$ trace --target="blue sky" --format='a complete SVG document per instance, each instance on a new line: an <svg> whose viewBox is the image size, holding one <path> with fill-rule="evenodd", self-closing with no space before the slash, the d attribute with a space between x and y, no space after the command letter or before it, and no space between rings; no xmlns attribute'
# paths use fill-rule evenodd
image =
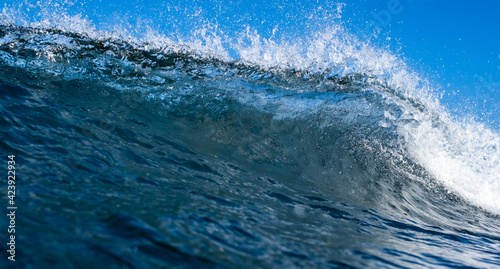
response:
<svg viewBox="0 0 500 269"><path fill-rule="evenodd" d="M382 46L388 46L394 51L406 58L408 63L424 77L428 78L434 84L445 92L442 102L457 114L471 113L475 115L495 129L499 130L500 105L500 1L477 1L403 0L385 0L383 1L356 1L346 5L344 12L344 19L349 18L347 24L356 33L371 28L366 25L374 25L381 28L380 36L374 41Z"/></svg>
<svg viewBox="0 0 500 269"><path fill-rule="evenodd" d="M340 21L352 32L364 39L368 39L378 46L386 48L405 59L410 66L444 93L442 101L453 112L461 116L474 115L491 127L499 130L500 121L500 1L426 0L345 0ZM278 33L290 39L297 37L303 38L336 20L336 1L299 0L295 1L287 0L263 1L226 0L220 1L198 0L187 1L179 0L160 1L148 0L89 0L77 2L66 10L70 13L81 13L102 29L111 29L120 21L131 21L130 29L140 33L143 29L137 29L136 20L166 35L186 35L190 31L200 26L209 24L218 25L218 29L228 34L241 32L248 24L263 37L271 37L274 28L279 29ZM43 5L52 6L61 0L47 0ZM7 5L12 6L11 1L0 0L0 6ZM35 1L26 0L22 3L37 3ZM37 9L32 7L30 13Z"/></svg>

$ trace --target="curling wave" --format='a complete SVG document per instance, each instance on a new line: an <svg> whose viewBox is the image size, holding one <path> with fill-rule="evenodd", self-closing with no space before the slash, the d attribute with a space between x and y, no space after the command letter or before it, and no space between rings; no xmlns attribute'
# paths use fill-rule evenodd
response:
<svg viewBox="0 0 500 269"><path fill-rule="evenodd" d="M247 45L237 44L240 59L233 60L224 55L191 43L183 44L157 38L149 41L124 40L106 33L86 32L73 32L63 28L51 27L20 26L5 24L0 27L0 58L3 78L13 72L31 80L35 84L62 84L77 81L101 86L108 91L117 91L129 95L133 93L141 100L165 114L191 118L199 123L200 130L209 129L206 136L231 148L246 158L265 163L287 163L306 178L324 178L331 185L340 174L343 181L349 182L339 195L349 202L350 190L361 190L371 194L370 186L381 178L398 178L382 188L385 196L394 185L409 180L420 182L428 186L436 183L466 201L495 213L500 213L500 207L495 196L500 190L499 135L477 123L462 123L453 121L416 77L404 64L388 53L361 45L351 38L341 38L340 28L318 36L307 45L283 45L246 33L251 42Z"/></svg>

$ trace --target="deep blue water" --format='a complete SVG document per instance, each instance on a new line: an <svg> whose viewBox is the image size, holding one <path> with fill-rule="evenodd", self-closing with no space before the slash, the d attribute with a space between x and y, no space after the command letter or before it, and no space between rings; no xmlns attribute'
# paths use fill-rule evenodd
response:
<svg viewBox="0 0 500 269"><path fill-rule="evenodd" d="M416 268L494 268L500 266L500 205L497 198L500 190L500 138L498 132L476 122L450 115L439 103L428 86L399 59L387 51L364 45L341 28L332 27L301 44L271 42L250 31L244 38L250 43L222 43L235 46L228 53L216 43L220 35L200 32L198 39L183 42L152 34L142 39L89 27L82 18L60 16L58 22L15 22L4 19L0 27L0 145L6 165L8 155L16 155L16 262L3 256L0 267L23 268ZM7 253L8 222L5 197L0 220L1 251ZM8 194L6 182L1 193ZM241 57L234 61L232 53Z"/></svg>

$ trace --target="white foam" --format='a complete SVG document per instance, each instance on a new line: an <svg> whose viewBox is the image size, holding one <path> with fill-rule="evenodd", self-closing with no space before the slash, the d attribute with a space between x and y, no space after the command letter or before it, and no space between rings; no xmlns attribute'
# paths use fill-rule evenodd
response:
<svg viewBox="0 0 500 269"><path fill-rule="evenodd" d="M451 191L461 196L472 203L494 213L500 214L500 136L483 125L475 122L463 123L455 122L441 114L443 123L438 123L429 115L424 114L419 117L418 122L401 126L401 132L406 138L408 152L416 162L420 164L438 180Z"/></svg>

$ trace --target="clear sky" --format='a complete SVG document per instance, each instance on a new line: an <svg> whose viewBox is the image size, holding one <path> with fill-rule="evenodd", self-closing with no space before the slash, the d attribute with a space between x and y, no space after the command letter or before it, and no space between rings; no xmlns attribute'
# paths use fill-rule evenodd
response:
<svg viewBox="0 0 500 269"><path fill-rule="evenodd" d="M411 66L425 77L445 91L443 102L458 113L474 113L485 121L494 121L489 124L499 130L500 105L500 1L489 0L485 1L469 1L459 0L455 1L435 0L386 0L382 1L356 1L346 5L344 12L344 18L351 29L357 33L370 28L366 25L375 25L382 29L380 36L375 40L380 44L389 45L393 51L398 52L403 55Z"/></svg>

